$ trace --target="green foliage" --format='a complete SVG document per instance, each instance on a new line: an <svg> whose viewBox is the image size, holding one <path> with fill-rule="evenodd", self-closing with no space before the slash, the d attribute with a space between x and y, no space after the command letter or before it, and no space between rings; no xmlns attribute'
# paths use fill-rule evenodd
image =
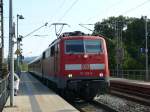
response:
<svg viewBox="0 0 150 112"><path fill-rule="evenodd" d="M26 63L22 63L21 66L22 71L28 71L28 64Z"/></svg>
<svg viewBox="0 0 150 112"><path fill-rule="evenodd" d="M107 19L105 19L101 22L99 22L95 23L95 25L93 35L103 35L105 38L107 42L109 59L109 64L111 69L114 69L116 66L116 57L115 59L116 54L117 42L117 38L116 36L117 32L122 32L120 35L122 34L122 43L120 43L118 44L123 46L122 47L124 50L124 57L122 63L123 70L124 69L143 69L145 66L145 53L141 53L140 48L145 48L145 21L143 17L139 18L132 18L120 16L118 17L111 17ZM148 20L148 32L150 32L150 20ZM150 48L150 41L148 44L148 48ZM116 28L118 29L120 30L116 30Z"/></svg>
<svg viewBox="0 0 150 112"><path fill-rule="evenodd" d="M28 64L24 62L20 62L21 71L28 71ZM17 60L14 60L14 71L17 72Z"/></svg>

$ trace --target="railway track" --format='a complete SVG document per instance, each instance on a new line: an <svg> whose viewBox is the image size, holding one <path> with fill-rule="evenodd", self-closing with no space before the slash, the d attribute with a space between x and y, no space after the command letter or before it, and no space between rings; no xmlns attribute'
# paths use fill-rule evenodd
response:
<svg viewBox="0 0 150 112"><path fill-rule="evenodd" d="M127 97L125 98L130 99L134 101L139 102L145 105L150 105L150 99L149 101L150 97L150 86L148 85L143 85L131 83L124 82L118 81L111 81L110 88L110 93L116 95L120 97Z"/></svg>
<svg viewBox="0 0 150 112"><path fill-rule="evenodd" d="M75 101L71 101L64 97L60 95L63 99L64 99L69 103L79 110L81 112L118 112L109 106L105 104L101 103L97 101L93 101L87 102L85 100L77 99ZM32 75L34 76L39 80L41 81L41 79L33 74ZM56 91L52 88L51 87L52 90L59 94L58 91ZM45 86L49 87L51 86L49 86L45 84Z"/></svg>
<svg viewBox="0 0 150 112"><path fill-rule="evenodd" d="M118 98L115 94L115 96L110 94L106 95L101 95L97 97L95 97L95 100L90 102L87 102L83 100L76 99L73 101L68 101L66 98L62 97L63 98L69 103L76 108L81 112L129 112L127 111L134 112L150 112L150 106L148 106L140 105L139 103L135 103L127 99L129 99L128 97L126 100L123 98L119 98L123 95L123 91L120 96ZM111 90L111 92L114 92L114 90Z"/></svg>
<svg viewBox="0 0 150 112"><path fill-rule="evenodd" d="M101 103L97 101L92 101L88 102L81 100L79 101L78 101L71 103L71 104L81 112L118 112L109 106L105 104Z"/></svg>

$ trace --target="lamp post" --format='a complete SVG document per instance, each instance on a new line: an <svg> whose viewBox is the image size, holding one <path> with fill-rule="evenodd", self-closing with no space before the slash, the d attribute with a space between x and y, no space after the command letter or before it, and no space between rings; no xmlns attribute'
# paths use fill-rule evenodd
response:
<svg viewBox="0 0 150 112"><path fill-rule="evenodd" d="M23 19L25 18L21 15L17 14L17 51L20 51L20 46L21 36L18 36L18 21L19 19ZM17 53L17 72L19 76L20 71L20 67L19 58L20 54Z"/></svg>

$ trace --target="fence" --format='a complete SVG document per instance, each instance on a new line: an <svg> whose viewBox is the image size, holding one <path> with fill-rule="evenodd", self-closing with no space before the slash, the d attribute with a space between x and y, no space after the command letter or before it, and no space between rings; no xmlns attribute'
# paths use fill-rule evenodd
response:
<svg viewBox="0 0 150 112"><path fill-rule="evenodd" d="M0 112L2 111L5 104L8 98L9 94L8 85L9 87L8 83L9 79L8 81L8 77L5 78L1 80L0 81Z"/></svg>
<svg viewBox="0 0 150 112"><path fill-rule="evenodd" d="M110 70L110 73L111 77L123 78L135 80L139 80L146 81L146 71L144 70L117 70L119 71L115 70ZM149 82L150 80L150 75L149 76ZM150 71L148 72L150 73Z"/></svg>

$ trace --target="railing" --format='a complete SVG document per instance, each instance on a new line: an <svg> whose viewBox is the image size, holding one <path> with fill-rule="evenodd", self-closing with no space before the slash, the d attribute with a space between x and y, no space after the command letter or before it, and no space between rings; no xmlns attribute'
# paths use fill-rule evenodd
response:
<svg viewBox="0 0 150 112"><path fill-rule="evenodd" d="M146 81L147 80L146 77L146 71L144 70L117 70L119 71L115 70L110 70L110 73L111 77L123 78L135 80L139 80ZM149 82L150 80L150 75L149 76ZM150 73L150 71L148 72Z"/></svg>
<svg viewBox="0 0 150 112"><path fill-rule="evenodd" d="M2 111L5 104L8 98L9 94L8 85L9 87L8 83L9 79L8 81L8 76L5 78L0 80L0 112Z"/></svg>

